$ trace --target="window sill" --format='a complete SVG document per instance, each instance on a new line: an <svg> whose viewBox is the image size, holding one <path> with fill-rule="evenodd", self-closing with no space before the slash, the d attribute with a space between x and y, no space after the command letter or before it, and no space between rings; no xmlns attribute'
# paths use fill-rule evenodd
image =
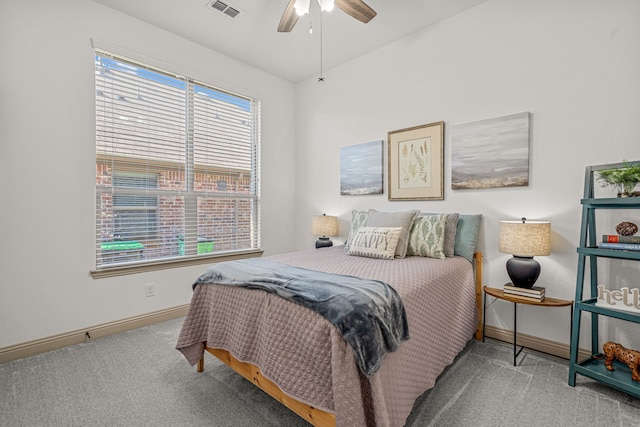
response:
<svg viewBox="0 0 640 427"><path fill-rule="evenodd" d="M155 271L166 269L183 267L204 264L210 264L219 262L259 257L263 255L263 250L259 249L252 250L228 252L203 256L165 260L160 260L156 262L146 262L143 264L134 264L106 267L90 271L92 278L96 279L126 275Z"/></svg>

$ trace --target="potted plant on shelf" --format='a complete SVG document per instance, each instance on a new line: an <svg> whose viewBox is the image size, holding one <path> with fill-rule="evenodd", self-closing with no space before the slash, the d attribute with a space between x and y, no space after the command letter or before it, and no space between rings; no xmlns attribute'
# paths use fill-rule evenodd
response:
<svg viewBox="0 0 640 427"><path fill-rule="evenodd" d="M640 163L625 163L625 167L608 169L598 171L599 176L598 179L602 184L604 186L611 186L617 189L618 193L618 197L632 197L639 196L640 192L634 192L636 186L640 181Z"/></svg>

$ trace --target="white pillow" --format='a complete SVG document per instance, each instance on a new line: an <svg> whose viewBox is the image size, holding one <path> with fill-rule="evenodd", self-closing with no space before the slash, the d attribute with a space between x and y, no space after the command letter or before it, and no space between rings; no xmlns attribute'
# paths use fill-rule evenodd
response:
<svg viewBox="0 0 640 427"><path fill-rule="evenodd" d="M399 242L397 246L395 255L399 258L404 258L406 254L408 242L408 236L415 217L419 214L420 210L411 210L400 212L381 212L373 209L369 209L366 224L367 227L402 227L403 229L401 233Z"/></svg>
<svg viewBox="0 0 640 427"><path fill-rule="evenodd" d="M360 227L353 238L348 250L349 255L361 256L373 258L386 259L393 259L400 237L402 231L402 227Z"/></svg>

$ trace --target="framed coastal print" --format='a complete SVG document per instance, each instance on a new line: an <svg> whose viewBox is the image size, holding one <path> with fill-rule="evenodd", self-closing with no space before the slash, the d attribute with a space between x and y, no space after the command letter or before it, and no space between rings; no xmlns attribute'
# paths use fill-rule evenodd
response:
<svg viewBox="0 0 640 427"><path fill-rule="evenodd" d="M444 200L444 175L443 171L444 157L443 143L444 139L444 121L388 132L388 200Z"/></svg>
<svg viewBox="0 0 640 427"><path fill-rule="evenodd" d="M340 195L358 195L383 194L383 141L379 140L366 143L348 146L340 148Z"/></svg>
<svg viewBox="0 0 640 427"><path fill-rule="evenodd" d="M452 125L451 130L451 147L452 151L451 174L451 184L453 190L464 189L477 189L507 187L528 186L529 182L529 130L530 116L529 111L505 116L468 123Z"/></svg>

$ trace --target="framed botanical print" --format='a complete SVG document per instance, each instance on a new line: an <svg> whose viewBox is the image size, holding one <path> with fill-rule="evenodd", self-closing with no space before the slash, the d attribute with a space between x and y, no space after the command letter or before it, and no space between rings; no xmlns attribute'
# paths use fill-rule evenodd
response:
<svg viewBox="0 0 640 427"><path fill-rule="evenodd" d="M444 200L444 152L443 148L444 134L444 121L388 132L388 200Z"/></svg>

